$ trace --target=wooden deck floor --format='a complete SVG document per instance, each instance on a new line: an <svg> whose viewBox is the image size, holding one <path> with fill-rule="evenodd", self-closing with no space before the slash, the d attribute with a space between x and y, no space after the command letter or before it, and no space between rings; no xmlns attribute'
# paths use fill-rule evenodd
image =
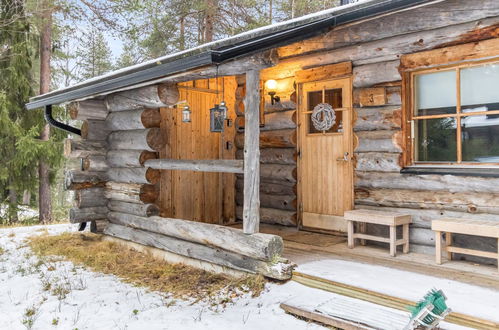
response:
<svg viewBox="0 0 499 330"><path fill-rule="evenodd" d="M499 274L495 266L480 265L464 261L446 261L441 265L436 264L433 255L414 253L405 254L398 252L396 257L390 257L388 247L369 246L357 246L353 249L348 249L346 245L346 237L300 231L295 228L267 225L261 225L260 232L275 234L283 237L285 244L284 257L298 264L327 259L337 259L354 261L389 267L458 281L481 286L499 289Z"/></svg>

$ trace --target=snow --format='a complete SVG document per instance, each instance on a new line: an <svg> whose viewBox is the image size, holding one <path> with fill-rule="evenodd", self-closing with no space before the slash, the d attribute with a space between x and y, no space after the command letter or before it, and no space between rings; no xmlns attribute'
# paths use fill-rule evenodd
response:
<svg viewBox="0 0 499 330"><path fill-rule="evenodd" d="M432 288L442 289L447 298L447 304L453 311L493 321L499 322L499 291L456 281L383 267L354 262L339 260L324 260L300 265L295 271L339 282L409 300L418 301Z"/></svg>
<svg viewBox="0 0 499 330"><path fill-rule="evenodd" d="M33 329L149 329L287 329L323 329L319 325L305 322L286 314L280 309L279 304L297 295L306 296L309 289L291 281L283 285L269 283L260 297L243 296L223 310L216 310L207 302L193 303L189 301L173 300L166 296L121 282L116 277L92 272L68 262L56 262L37 268L37 258L31 255L29 248L25 246L24 241L27 237L42 233L46 229L52 234L77 230L73 225L51 225L0 229L0 247L6 251L0 258L0 329L26 329L22 323L26 310L34 306L36 310ZM48 278L71 289L66 298L60 300L42 288ZM59 321L57 325L51 325L54 319Z"/></svg>

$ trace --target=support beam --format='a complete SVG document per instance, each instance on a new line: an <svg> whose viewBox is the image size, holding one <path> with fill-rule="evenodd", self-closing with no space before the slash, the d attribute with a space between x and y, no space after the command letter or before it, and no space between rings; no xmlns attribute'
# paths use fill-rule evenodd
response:
<svg viewBox="0 0 499 330"><path fill-rule="evenodd" d="M245 121L244 146L244 194L243 217L243 232L246 234L253 234L259 231L260 214L259 216L260 202L259 190L260 186L260 156L259 137L260 133L259 120L260 111L259 107L260 103L260 72L257 70L251 70L246 73Z"/></svg>
<svg viewBox="0 0 499 330"><path fill-rule="evenodd" d="M210 172L233 173L243 173L243 160L231 160L227 159L215 160L188 160L166 159L152 159L146 161L144 165L153 169L168 170L182 170L202 172Z"/></svg>

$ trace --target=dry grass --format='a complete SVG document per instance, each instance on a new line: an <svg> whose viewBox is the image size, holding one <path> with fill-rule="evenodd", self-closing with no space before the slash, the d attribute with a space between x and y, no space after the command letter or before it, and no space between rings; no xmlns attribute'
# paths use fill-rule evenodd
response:
<svg viewBox="0 0 499 330"><path fill-rule="evenodd" d="M249 276L243 279L237 279L227 276L211 273L188 266L171 264L147 254L130 249L116 243L103 240L102 236L89 233L65 233L55 236L44 235L31 237L28 244L37 256L62 256L73 263L83 265L93 270L107 274L114 274L126 282L139 286L143 286L155 291L171 293L176 298L188 297L198 299L212 297L222 292L233 298L244 292L252 292L252 296L258 296L264 288L265 280L260 276Z"/></svg>

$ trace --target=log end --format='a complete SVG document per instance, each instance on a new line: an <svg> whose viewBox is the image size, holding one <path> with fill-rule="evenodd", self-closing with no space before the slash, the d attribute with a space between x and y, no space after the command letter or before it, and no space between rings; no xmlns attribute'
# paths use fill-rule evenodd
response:
<svg viewBox="0 0 499 330"><path fill-rule="evenodd" d="M142 185L140 188L140 200L145 203L155 203L156 201L159 197L159 190L157 186L155 185Z"/></svg>
<svg viewBox="0 0 499 330"><path fill-rule="evenodd" d="M167 83L158 85L158 96L161 102L167 106L171 106L175 104L179 101L179 92L178 88L176 84L165 84Z"/></svg>
<svg viewBox="0 0 499 330"><path fill-rule="evenodd" d="M143 151L140 155L139 160L140 165L143 166L146 161L150 159L157 159L158 157L158 153L156 152L147 151Z"/></svg>
<svg viewBox="0 0 499 330"><path fill-rule="evenodd" d="M150 148L155 151L159 151L163 148L164 148L167 142L166 136L165 135L161 130L160 128L151 128L147 133L147 138L146 136L147 143Z"/></svg>
<svg viewBox="0 0 499 330"><path fill-rule="evenodd" d="M146 210L146 216L149 217L154 216L158 216L160 212L160 210L158 206L154 204L148 204Z"/></svg>
<svg viewBox="0 0 499 330"><path fill-rule="evenodd" d="M160 170L149 168L146 171L145 179L146 177L146 179L149 183L154 185L158 183L160 179L161 175L161 174Z"/></svg>
<svg viewBox="0 0 499 330"><path fill-rule="evenodd" d="M158 108L147 108L142 111L141 116L141 121L144 128L155 128L160 127L161 119L160 109Z"/></svg>
<svg viewBox="0 0 499 330"><path fill-rule="evenodd" d="M88 138L89 126L88 122L86 121L84 121L81 127L81 135L82 139L86 139Z"/></svg>

